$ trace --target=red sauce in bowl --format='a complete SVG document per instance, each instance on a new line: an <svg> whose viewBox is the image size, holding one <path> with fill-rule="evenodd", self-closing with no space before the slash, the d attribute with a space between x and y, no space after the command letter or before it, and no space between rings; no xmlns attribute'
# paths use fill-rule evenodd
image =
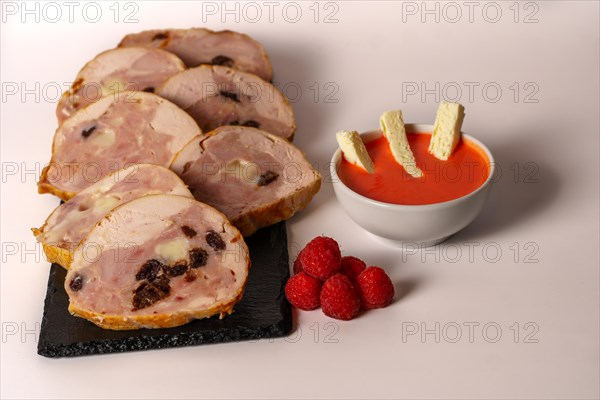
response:
<svg viewBox="0 0 600 400"><path fill-rule="evenodd" d="M407 133L407 137L415 158L417 166L423 171L422 178L413 178L395 161L386 138L382 136L365 144L375 166L375 173L371 174L350 163L343 156L337 174L344 184L357 193L377 201L402 205L421 205L439 203L459 198L474 191L487 180L490 170L490 162L483 150L463 137L447 161L439 160L428 152L431 133Z"/></svg>

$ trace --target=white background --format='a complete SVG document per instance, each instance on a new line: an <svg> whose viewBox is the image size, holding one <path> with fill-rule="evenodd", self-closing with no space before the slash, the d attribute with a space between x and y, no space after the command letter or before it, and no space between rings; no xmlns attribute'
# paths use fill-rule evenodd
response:
<svg viewBox="0 0 600 400"><path fill-rule="evenodd" d="M22 2L3 2L1 41L2 106L1 113L2 178L1 201L2 266L1 271L1 396L7 398L599 398L599 2L470 3L366 2L296 3L302 14L296 23L296 7L256 2L261 16L243 3L229 3L233 13L225 14L222 2L135 2L116 4L111 1L96 4L103 14L97 23L94 8L83 9L83 3L76 3L70 23L66 4L55 3L62 14L57 23L57 8L38 3L38 13L24 14ZM238 30L254 36L268 49L278 84L291 97L299 126L295 142L323 172L336 146L334 133L341 129L369 130L376 127L381 112L401 107L408 122L432 123L440 94L457 100L457 86L467 113L463 129L489 145L503 172L481 217L443 245L426 252L404 251L375 242L343 213L327 180L312 204L288 223L291 255L317 234L337 238L345 254L353 254L386 269L397 286L397 300L386 309L371 311L350 322L333 321L318 311L294 313L297 329L290 338L65 359L47 359L35 354L49 266L37 251L29 227L40 226L57 203L56 197L36 195L37 172L49 159L55 121L56 86L72 81L80 67L97 53L116 45L124 34L145 29L195 26ZM124 22L129 13L138 23Z"/></svg>

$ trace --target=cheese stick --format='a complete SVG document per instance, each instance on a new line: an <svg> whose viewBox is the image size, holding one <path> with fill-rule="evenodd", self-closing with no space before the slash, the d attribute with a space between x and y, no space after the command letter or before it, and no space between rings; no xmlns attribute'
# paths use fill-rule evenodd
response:
<svg viewBox="0 0 600 400"><path fill-rule="evenodd" d="M348 131L342 130L336 134L336 139L344 156L348 162L356 165L369 173L374 173L374 165L360 136L357 131Z"/></svg>
<svg viewBox="0 0 600 400"><path fill-rule="evenodd" d="M380 119L380 126L383 133L389 143L391 151L396 161L405 169L407 173L416 178L422 177L423 173L416 165L415 159L408 142L404 125L402 114L403 113L399 110L385 112Z"/></svg>
<svg viewBox="0 0 600 400"><path fill-rule="evenodd" d="M441 160L447 160L454 150L460 139L462 125L464 118L464 108L461 104L443 101L439 106L436 117L428 151L434 156Z"/></svg>

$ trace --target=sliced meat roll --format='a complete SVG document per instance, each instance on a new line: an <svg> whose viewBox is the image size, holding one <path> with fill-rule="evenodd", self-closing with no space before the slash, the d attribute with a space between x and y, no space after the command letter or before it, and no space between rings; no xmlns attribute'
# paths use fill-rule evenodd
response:
<svg viewBox="0 0 600 400"><path fill-rule="evenodd" d="M148 163L168 167L176 154L190 139L201 132L197 125L189 115L165 99L150 93L138 92L122 92L104 98L80 110L62 124L55 133L51 161L43 170L38 186L39 193L52 193L66 201L79 192L110 173L116 170L135 163Z"/></svg>
<svg viewBox="0 0 600 400"><path fill-rule="evenodd" d="M321 179L319 172L315 170L300 150L285 140L255 128L227 126L222 127L193 139L180 151L171 167L188 185L195 198L220 210L245 236L249 236L258 229L289 218L307 206L320 187Z"/></svg>
<svg viewBox="0 0 600 400"><path fill-rule="evenodd" d="M135 164L117 171L105 177L82 191L65 203L57 207L48 218L42 227L38 229L32 229L36 238L42 245L49 262L57 263L67 269L69 268L75 248L94 226L115 207L133 199L150 194L170 194L193 197L181 179L172 171L164 167L148 164Z"/></svg>
<svg viewBox="0 0 600 400"><path fill-rule="evenodd" d="M224 125L238 125L256 127L281 137L291 140L295 131L295 123L292 109L287 100L273 85L252 74L241 72L231 68L220 66L200 66L180 73L172 77L162 86L158 88L156 93L168 99L188 112L196 121L203 131L209 131Z"/></svg>
<svg viewBox="0 0 600 400"><path fill-rule="evenodd" d="M118 47L140 46L160 48L176 55L189 67L195 67L202 64L222 65L254 74L267 81L272 81L272 67L265 49L258 42L247 35L231 31L214 31L203 28L186 29L150 30L124 36Z"/></svg>
<svg viewBox="0 0 600 400"><path fill-rule="evenodd" d="M182 325L194 319L206 318L218 314L222 317L232 312L235 304L241 299L248 274L249 262L248 249L239 231L228 222L224 215L213 208L191 198L172 195L151 195L135 199L112 210L88 235L77 248L65 281L65 288L70 300L69 310L72 314L89 320L102 328L119 330L145 328L162 328Z"/></svg>
<svg viewBox="0 0 600 400"><path fill-rule="evenodd" d="M172 53L157 49L141 47L133 47L108 50L98 55L80 70L75 81L69 90L63 94L57 105L56 114L60 124L77 110L89 104L99 100L104 96L127 90L132 91L146 91L151 92L169 78L185 69L184 63Z"/></svg>

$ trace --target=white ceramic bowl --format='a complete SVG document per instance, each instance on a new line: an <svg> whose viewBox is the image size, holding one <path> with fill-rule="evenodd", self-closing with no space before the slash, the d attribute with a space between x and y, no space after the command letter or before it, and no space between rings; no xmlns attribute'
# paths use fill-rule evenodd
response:
<svg viewBox="0 0 600 400"><path fill-rule="evenodd" d="M423 247L432 246L441 242L465 227L473 221L481 211L489 195L495 170L493 156L487 147L471 136L463 133L463 138L477 145L487 156L490 162L489 175L485 182L474 191L459 198L445 202L423 205L400 205L387 203L374 200L356 193L343 183L336 173L341 161L341 152L339 148L333 155L330 166L334 190L338 200L347 214L360 226L365 230L391 244L404 247L408 245ZM426 124L406 124L406 132L433 132L433 126ZM381 136L381 131L372 131L361 134L362 140L366 143Z"/></svg>

